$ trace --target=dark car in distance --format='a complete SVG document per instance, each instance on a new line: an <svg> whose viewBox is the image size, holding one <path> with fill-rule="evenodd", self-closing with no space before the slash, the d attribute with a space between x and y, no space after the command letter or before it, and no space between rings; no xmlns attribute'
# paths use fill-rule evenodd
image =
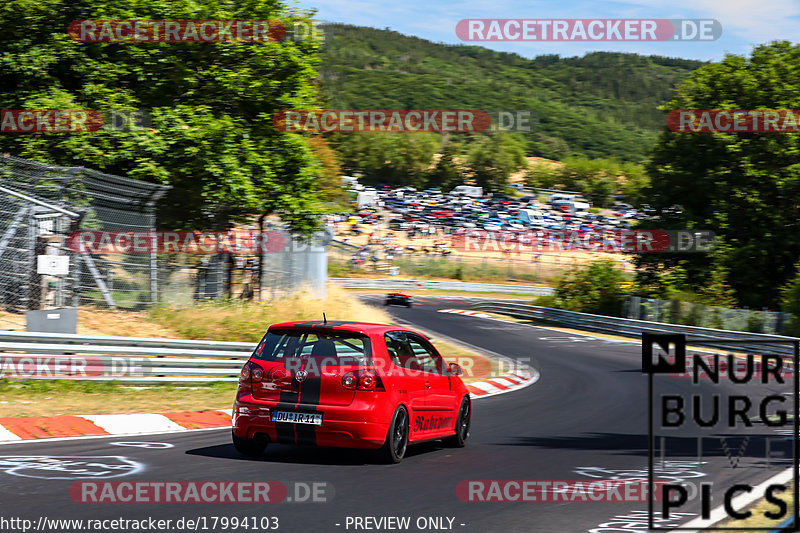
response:
<svg viewBox="0 0 800 533"><path fill-rule="evenodd" d="M405 294L399 293L389 293L386 297L384 304L385 306L392 305L402 305L410 308L412 305L412 301L411 296Z"/></svg>

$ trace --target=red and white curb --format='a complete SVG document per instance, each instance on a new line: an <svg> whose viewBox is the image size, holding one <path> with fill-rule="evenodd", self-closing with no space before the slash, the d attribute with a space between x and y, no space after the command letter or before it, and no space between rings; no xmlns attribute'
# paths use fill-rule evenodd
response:
<svg viewBox="0 0 800 533"><path fill-rule="evenodd" d="M538 372L528 366L528 369L520 371L516 373L505 374L499 377L484 380L470 383L466 386L472 399L496 395L517 390L529 386L536 382L539 378Z"/></svg>
<svg viewBox="0 0 800 533"><path fill-rule="evenodd" d="M458 314L482 318L492 318L488 315L477 311L468 310L464 309L442 309L437 312L443 313L447 313Z"/></svg>
<svg viewBox="0 0 800 533"><path fill-rule="evenodd" d="M0 443L5 443L41 439L88 436L131 435L176 432L227 427L231 426L231 410L208 410L208 411L153 414L82 415L73 415L42 417L0 417Z"/></svg>
<svg viewBox="0 0 800 533"><path fill-rule="evenodd" d="M509 358L503 355L448 337L434 333L432 337L444 337L446 341L452 344L460 345L472 351L486 353L489 357L501 361L501 368L513 368L514 371L500 376L470 383L467 385L471 398L475 399L493 396L518 390L533 384L540 378L539 372L534 368L524 363ZM465 309L442 309L437 312L457 314L474 317L493 319L488 314Z"/></svg>

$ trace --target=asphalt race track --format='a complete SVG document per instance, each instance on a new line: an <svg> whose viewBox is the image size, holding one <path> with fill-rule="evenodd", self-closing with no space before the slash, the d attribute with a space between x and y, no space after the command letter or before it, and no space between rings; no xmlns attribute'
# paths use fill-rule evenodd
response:
<svg viewBox="0 0 800 533"><path fill-rule="evenodd" d="M418 298L412 310L393 306L388 310L402 321L532 364L542 375L537 383L519 391L474 401L471 434L466 448L452 450L435 444L412 447L402 464L380 465L370 455L357 452L271 445L260 459L243 458L231 447L229 430L196 431L178 434L19 443L0 447L0 487L5 517L30 518L35 526L43 515L50 519L172 519L205 519L194 531L235 531L212 526L212 517L278 517L278 532L382 531L545 532L616 531L646 531L633 517L645 517L646 502L567 501L510 503L460 501L455 490L464 480L552 480L645 479L648 460L647 377L642 374L639 344L605 340L486 319L436 312L444 308L467 307L468 299ZM288 498L303 499L311 482L323 483L328 502L285 502L271 504L225 503L215 504L77 503L70 498L69 487L76 481L101 481L116 473L112 481L280 481L288 488ZM739 468L733 468L719 444L707 446L698 465L694 440L677 437L667 444L666 461L658 472L666 479L729 484L734 481L762 482L782 469L748 468L763 463L764 450L754 445L743 451ZM370 521L356 529L353 517L411 517L408 529L375 528ZM772 445L775 464L784 467L779 443ZM684 516L663 525L677 526L693 517ZM442 517L441 522L418 522L427 517ZM730 443L734 456L740 448L738 441ZM151 443L141 447L115 443ZM172 525L170 532L190 530ZM381 297L366 297L379 306ZM760 427L758 434L769 434L769 428ZM22 531L7 525L1 531ZM675 388L687 386L676 378ZM44 527L45 532L68 530Z"/></svg>

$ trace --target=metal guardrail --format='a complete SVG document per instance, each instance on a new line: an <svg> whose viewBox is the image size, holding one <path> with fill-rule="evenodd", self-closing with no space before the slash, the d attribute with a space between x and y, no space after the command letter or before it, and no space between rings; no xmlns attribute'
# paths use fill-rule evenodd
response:
<svg viewBox="0 0 800 533"><path fill-rule="evenodd" d="M384 278L371 279L367 278L329 278L329 282L340 287L347 288L391 290L444 290L474 292L496 292L531 295L552 295L554 291L551 287L541 287L525 285L499 284L494 284L463 282L434 281L410 279Z"/></svg>
<svg viewBox="0 0 800 533"><path fill-rule="evenodd" d="M185 349L189 350L204 349L242 351L252 351L255 345L254 343L201 340L174 339L101 335L60 334L14 331L0 331L0 346L6 342L37 343L52 343L55 339L60 344L87 345L111 345L134 347L166 348Z"/></svg>
<svg viewBox="0 0 800 533"><path fill-rule="evenodd" d="M689 337L689 341L695 344L723 350L731 349L731 345L723 341L737 341L737 350L752 351L758 353L767 353L785 356L793 356L793 347L787 344L797 339L790 337L724 330L683 325L652 322L639 320L604 316L529 305L497 301L487 301L472 305L472 309L499 313L516 317L533 319L579 329L639 338L643 332L652 333L682 333ZM759 344L757 340L786 340L786 345ZM742 343L742 341L753 341L753 344Z"/></svg>
<svg viewBox="0 0 800 533"><path fill-rule="evenodd" d="M93 381L117 381L134 383L236 381L242 366L255 347L253 343L109 336L99 335L55 334L28 332L0 331L0 378L17 379L71 379Z"/></svg>

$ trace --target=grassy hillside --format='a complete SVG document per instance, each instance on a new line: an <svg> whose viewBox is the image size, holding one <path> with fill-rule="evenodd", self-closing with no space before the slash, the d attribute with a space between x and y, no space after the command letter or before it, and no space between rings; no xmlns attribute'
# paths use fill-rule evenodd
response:
<svg viewBox="0 0 800 533"><path fill-rule="evenodd" d="M540 56L532 60L513 54L492 51L478 46L459 46L439 44L391 31L337 24L325 25L328 41L321 54L320 78L327 104L333 108L384 109L466 108L490 110L508 109L533 111L541 121L535 131L527 134L528 154L558 159L570 153L596 157L614 156L624 160L639 161L645 156L665 122L657 107L672 98L673 87L703 62L665 57L601 52L588 54L583 57L563 58L554 55Z"/></svg>

